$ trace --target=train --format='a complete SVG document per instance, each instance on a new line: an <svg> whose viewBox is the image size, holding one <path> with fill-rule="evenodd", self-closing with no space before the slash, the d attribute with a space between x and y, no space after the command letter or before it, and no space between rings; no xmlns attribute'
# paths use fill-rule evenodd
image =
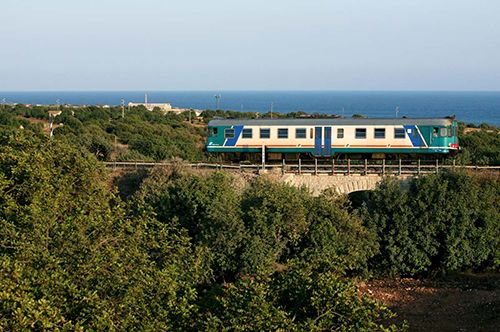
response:
<svg viewBox="0 0 500 332"><path fill-rule="evenodd" d="M373 159L411 157L419 158L455 155L459 150L457 121L452 117L449 118L315 118L299 119L295 118L261 119L216 119L209 121L206 151L230 160L273 160L307 158L366 158Z"/></svg>

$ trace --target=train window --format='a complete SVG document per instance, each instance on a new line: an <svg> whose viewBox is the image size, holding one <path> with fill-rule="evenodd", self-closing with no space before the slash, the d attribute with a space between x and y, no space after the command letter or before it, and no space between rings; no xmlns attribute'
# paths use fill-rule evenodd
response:
<svg viewBox="0 0 500 332"><path fill-rule="evenodd" d="M278 138L280 139L284 139L288 138L288 128L278 128Z"/></svg>
<svg viewBox="0 0 500 332"><path fill-rule="evenodd" d="M314 131L312 127L310 130L310 138L313 139L314 137Z"/></svg>
<svg viewBox="0 0 500 332"><path fill-rule="evenodd" d="M226 128L224 132L224 135L225 139L230 139L235 137L235 130L232 128Z"/></svg>
<svg viewBox="0 0 500 332"><path fill-rule="evenodd" d="M270 129L268 128L261 128L260 131L260 138L263 139L269 139L270 137Z"/></svg>
<svg viewBox="0 0 500 332"><path fill-rule="evenodd" d="M447 133L447 128L440 128L440 135L441 137L445 137L448 136Z"/></svg>
<svg viewBox="0 0 500 332"><path fill-rule="evenodd" d="M366 128L356 128L355 131L355 138L358 139L366 139Z"/></svg>
<svg viewBox="0 0 500 332"><path fill-rule="evenodd" d="M344 138L344 129L342 128L338 128L337 131L337 138L340 139Z"/></svg>
<svg viewBox="0 0 500 332"><path fill-rule="evenodd" d="M394 138L397 139L404 139L405 137L405 129L403 128L395 128L394 131Z"/></svg>
<svg viewBox="0 0 500 332"><path fill-rule="evenodd" d="M374 138L377 139L384 139L385 137L385 128L375 128L374 133Z"/></svg>
<svg viewBox="0 0 500 332"><path fill-rule="evenodd" d="M214 127L210 128L209 132L210 136L217 136L218 132L218 128L217 127Z"/></svg>
<svg viewBox="0 0 500 332"><path fill-rule="evenodd" d="M296 138L299 139L305 139L306 137L306 128L296 128Z"/></svg>
<svg viewBox="0 0 500 332"><path fill-rule="evenodd" d="M243 128L242 134L242 138L245 139L251 139L252 137L252 129L250 128L245 128L244 130Z"/></svg>

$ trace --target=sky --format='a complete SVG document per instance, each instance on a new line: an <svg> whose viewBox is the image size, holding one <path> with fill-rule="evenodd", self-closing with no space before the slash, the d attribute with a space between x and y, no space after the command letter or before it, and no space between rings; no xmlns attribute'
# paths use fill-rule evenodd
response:
<svg viewBox="0 0 500 332"><path fill-rule="evenodd" d="M500 0L204 0L0 0L0 91L51 90L450 90L500 90Z"/></svg>

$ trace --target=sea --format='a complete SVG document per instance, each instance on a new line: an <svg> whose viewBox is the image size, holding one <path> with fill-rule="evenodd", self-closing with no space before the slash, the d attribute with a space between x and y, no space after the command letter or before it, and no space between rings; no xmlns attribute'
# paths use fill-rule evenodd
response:
<svg viewBox="0 0 500 332"><path fill-rule="evenodd" d="M24 91L20 92L12 91L0 92L0 103L96 105L120 105L123 99L125 103L132 102L143 102L146 94L149 103L171 103L173 107L200 109L218 109L266 113L270 111L284 113L301 111L306 113L333 114L349 117L356 113L371 117L436 117L455 116L460 121L477 125L483 123L500 126L500 91L396 91Z"/></svg>

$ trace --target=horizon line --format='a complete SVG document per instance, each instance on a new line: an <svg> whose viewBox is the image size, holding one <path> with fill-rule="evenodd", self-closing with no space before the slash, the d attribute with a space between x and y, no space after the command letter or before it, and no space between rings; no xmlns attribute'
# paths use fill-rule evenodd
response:
<svg viewBox="0 0 500 332"><path fill-rule="evenodd" d="M393 89L376 89L370 90L362 89L358 90L340 89L264 89L190 89L174 89L170 90L146 89L126 89L108 90L100 89L96 90L74 89L64 89L60 90L52 89L29 89L27 90L0 90L0 93L25 92L142 92L146 93L151 92L500 92L500 89L496 90L492 89L479 90L465 89L433 89L429 90L421 89L403 89L399 90Z"/></svg>

